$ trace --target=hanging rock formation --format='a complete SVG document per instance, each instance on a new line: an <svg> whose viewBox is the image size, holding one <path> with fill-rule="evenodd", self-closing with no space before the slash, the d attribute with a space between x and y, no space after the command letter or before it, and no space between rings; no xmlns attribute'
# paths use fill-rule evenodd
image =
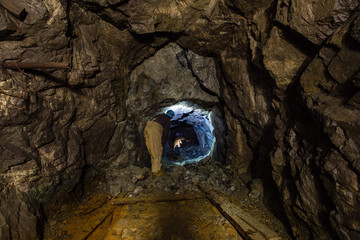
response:
<svg viewBox="0 0 360 240"><path fill-rule="evenodd" d="M359 188L360 166L360 47L360 13L358 0L283 0L275 1L255 0L180 0L176 1L100 0L71 1L53 0L20 0L28 15L22 22L0 7L0 61L45 62L66 62L71 64L70 70L29 70L24 72L4 69L0 72L0 239L41 238L42 217L38 208L40 204L67 199L84 187L85 192L92 179L105 183L118 182L117 173L129 165L146 166L149 162L142 134L145 121L164 107L182 101L190 101L215 112L226 123L227 135L219 141L227 154L227 162L247 184L253 178L262 178L266 197L281 205L275 210L288 223L297 239L358 239L360 234L360 197ZM14 203L3 205L10 197ZM122 185L128 180L125 175L121 180Z"/></svg>

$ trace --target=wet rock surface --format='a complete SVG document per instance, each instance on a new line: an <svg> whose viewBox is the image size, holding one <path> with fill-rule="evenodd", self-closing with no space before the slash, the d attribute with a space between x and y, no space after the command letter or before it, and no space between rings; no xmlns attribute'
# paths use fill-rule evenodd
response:
<svg viewBox="0 0 360 240"><path fill-rule="evenodd" d="M250 198L263 197L269 208L289 226L297 239L357 239L360 233L359 208L360 141L359 136L360 103L359 48L359 0L287 1L210 0L190 1L132 1L114 0L60 1L20 0L28 15L22 22L0 6L0 61L43 62L69 62L72 68L64 70L47 70L33 69L22 71L1 68L0 75L0 173L1 188L16 189L12 192L0 191L1 202L14 199L13 208L2 205L0 218L2 238L11 239L9 233L36 237L41 235L40 230L32 223L19 230L19 219L13 216L15 211L30 222L41 217L35 208L54 202L65 202L90 190L94 180L112 196L127 190L136 195L150 190L159 191L195 190L196 183L204 183L230 194L240 188L231 179L238 177L251 189ZM179 101L189 101L217 114L215 128L216 146L234 172L216 172L214 178L210 177L214 165L199 166L195 172L179 167L161 180L152 182L149 172L149 160L142 134L144 124L154 114ZM261 179L264 184L262 189L254 179ZM189 181L179 187L179 178Z"/></svg>

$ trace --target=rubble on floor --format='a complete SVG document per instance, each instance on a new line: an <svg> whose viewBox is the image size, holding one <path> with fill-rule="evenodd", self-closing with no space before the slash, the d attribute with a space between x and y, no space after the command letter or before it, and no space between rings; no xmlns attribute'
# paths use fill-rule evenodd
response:
<svg viewBox="0 0 360 240"><path fill-rule="evenodd" d="M250 185L250 190L238 177L237 179L228 167L208 159L191 166L174 166L166 170L165 175L158 177L152 176L150 169L131 166L125 169L117 170L118 174L111 173L113 177L107 185L99 184L92 194L84 196L79 203L73 203L62 207L60 211L48 216L48 220L45 229L45 239L120 239L161 239L243 239L236 227L212 201L204 191L210 190L220 193L236 205L238 210L250 216L271 229L283 239L290 239L281 222L277 219L263 206L262 201L263 194L260 180L253 180Z"/></svg>

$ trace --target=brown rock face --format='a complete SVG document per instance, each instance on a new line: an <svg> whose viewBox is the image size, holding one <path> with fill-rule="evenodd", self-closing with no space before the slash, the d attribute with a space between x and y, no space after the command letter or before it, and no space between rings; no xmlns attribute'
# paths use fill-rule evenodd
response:
<svg viewBox="0 0 360 240"><path fill-rule="evenodd" d="M356 132L359 127L358 121L360 114L356 105L347 104L356 96L359 89L355 84L357 80L355 76L359 73L360 67L357 63L360 56L357 46L350 43L349 41L350 26L355 26L358 12L353 16L351 21L344 25L342 29L333 35L328 44L333 44L340 49L330 55L330 59L322 60L321 66L318 59L323 59L322 53L326 51L330 46L326 45L320 50L319 54L309 66L308 74L311 75L314 70L317 77L322 80L312 82L312 87L308 93L308 88L304 88L304 93L303 97L309 110L314 117L318 118L322 126L322 130L329 145L326 149L322 149L318 152L323 152L327 155L323 157L315 164L319 170L320 181L322 181L324 189L332 200L333 205L333 209L330 213L330 223L336 230L340 238L351 239L358 235L359 228L358 223L358 219L360 212L355 207L359 194L358 188L359 186L358 178L359 170L358 162L360 157L359 138ZM319 64L323 71L319 72L316 67L312 67L313 64ZM306 78L301 78L300 83L310 81ZM319 89L328 89L325 92Z"/></svg>
<svg viewBox="0 0 360 240"><path fill-rule="evenodd" d="M19 193L12 187L1 187L1 195L0 202L1 200L0 213L0 235L1 239L41 239L42 231L41 231L43 222L44 220L40 213L39 209L36 202L32 199L28 199L24 194Z"/></svg>
<svg viewBox="0 0 360 240"><path fill-rule="evenodd" d="M286 26L299 33L314 44L319 45L322 43L334 33L338 27L342 26L349 18L352 14L352 11L358 6L359 2L355 0L331 0L309 1L304 1L298 0L292 1L286 0L278 1L276 20L277 21Z"/></svg>
<svg viewBox="0 0 360 240"><path fill-rule="evenodd" d="M302 51L282 37L282 33L278 28L274 27L271 32L269 37L263 49L264 60L264 64L266 68L272 77L275 81L276 86L278 90L278 96L281 97L289 86L307 57Z"/></svg>
<svg viewBox="0 0 360 240"><path fill-rule="evenodd" d="M225 122L227 135L217 142L227 156L226 161L245 182L250 183L251 178L262 178L264 185L264 197L287 222L297 239L358 239L360 235L360 201L359 188L360 166L360 65L359 0L288 0L274 1L256 0L141 1L109 0L66 1L56 0L20 0L28 15L22 22L0 7L0 61L43 62L64 62L72 64L68 70L46 70L34 69L23 71L2 68L0 74L0 200L7 203L0 206L0 239L41 238L41 232L36 231L42 222L38 204L50 204L77 192L79 186L89 186L93 178L103 183L104 189L115 192L112 183L124 186L131 184L132 175L116 175L131 164L140 167L148 166L149 161L142 134L145 121L163 108L181 101L186 101L216 112L218 128Z"/></svg>

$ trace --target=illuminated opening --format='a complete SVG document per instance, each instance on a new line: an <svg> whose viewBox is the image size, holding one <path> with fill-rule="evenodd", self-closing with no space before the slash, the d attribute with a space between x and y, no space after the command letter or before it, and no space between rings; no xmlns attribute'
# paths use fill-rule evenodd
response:
<svg viewBox="0 0 360 240"><path fill-rule="evenodd" d="M212 154L215 142L215 138L213 134L214 127L211 122L211 111L207 111L194 105L191 105L185 101L180 103L163 109L163 111L172 110L175 112L175 116L171 119L171 125L166 145L165 145L162 157L162 162L164 166L179 165L185 165L194 163L200 161L208 156Z"/></svg>

